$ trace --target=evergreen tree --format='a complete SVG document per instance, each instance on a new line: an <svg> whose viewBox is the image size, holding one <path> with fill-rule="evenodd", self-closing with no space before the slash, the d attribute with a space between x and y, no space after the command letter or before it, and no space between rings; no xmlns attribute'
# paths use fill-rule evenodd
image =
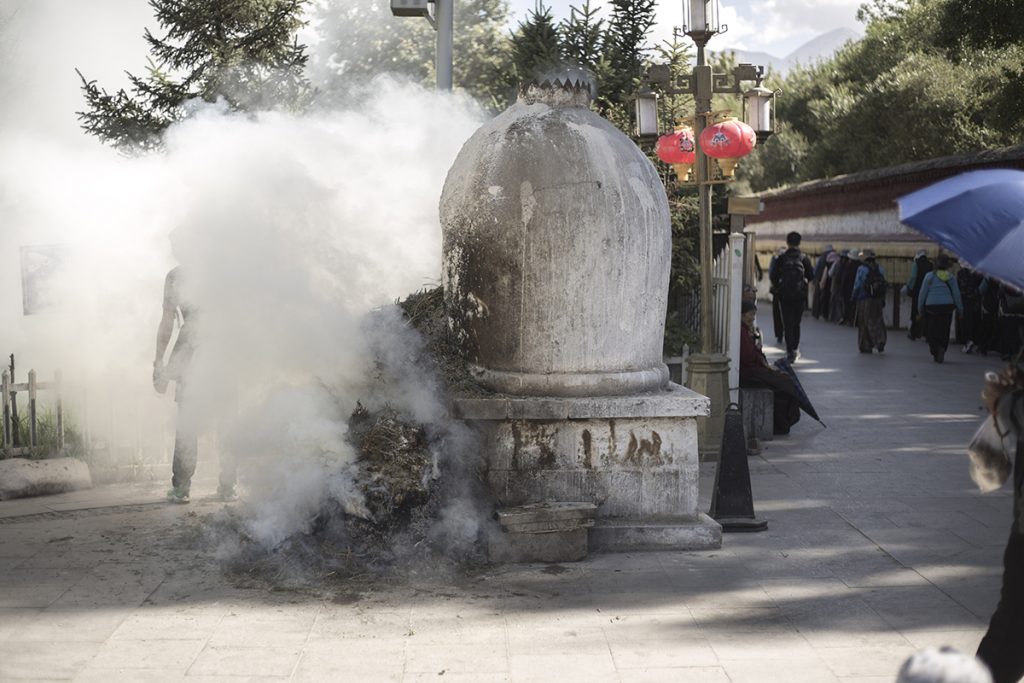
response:
<svg viewBox="0 0 1024 683"><path fill-rule="evenodd" d="M131 93L122 89L112 95L79 72L87 108L77 113L83 129L122 149L159 147L162 133L170 124L185 117L184 103L197 98L208 103L223 100L232 111L251 111L273 107L298 108L309 102L312 92L304 73L307 58L304 45L299 44L294 35L303 24L302 13L305 0L149 0L164 36L158 38L147 29L143 35L150 48L150 64L144 77L128 74Z"/></svg>
<svg viewBox="0 0 1024 683"><path fill-rule="evenodd" d="M689 42L684 42L679 35L673 35L671 40L664 41L655 47L655 62L668 65L672 82L676 82L679 77L692 72L691 63L692 54ZM667 95L661 93L660 115L667 126L663 125L663 128L675 126L681 119L692 118L695 108L693 96L688 94L678 95Z"/></svg>
<svg viewBox="0 0 1024 683"><path fill-rule="evenodd" d="M592 6L590 0L585 0L581 7L571 6L569 18L561 22L559 31L563 38L563 51L565 59L570 63L593 71L601 59L604 40L604 21L597 16L598 10Z"/></svg>
<svg viewBox="0 0 1024 683"><path fill-rule="evenodd" d="M521 22L511 39L512 62L517 81L522 82L542 75L547 71L562 64L564 55L559 27L554 20L550 7L546 7L542 0L538 0L536 6L528 14L525 22Z"/></svg>
<svg viewBox="0 0 1024 683"><path fill-rule="evenodd" d="M646 39L655 22L656 0L610 0L611 14L603 41L606 65L601 71L599 108L607 115L609 109L628 104L637 89L638 79L642 74L646 61Z"/></svg>

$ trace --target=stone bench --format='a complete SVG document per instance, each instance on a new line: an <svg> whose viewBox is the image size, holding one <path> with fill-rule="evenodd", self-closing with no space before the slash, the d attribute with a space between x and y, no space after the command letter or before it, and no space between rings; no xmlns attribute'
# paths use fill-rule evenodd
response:
<svg viewBox="0 0 1024 683"><path fill-rule="evenodd" d="M773 393L771 389L765 388L740 388L739 393L739 403L743 416L744 430L749 443L753 443L754 439L761 441L769 441L773 439Z"/></svg>

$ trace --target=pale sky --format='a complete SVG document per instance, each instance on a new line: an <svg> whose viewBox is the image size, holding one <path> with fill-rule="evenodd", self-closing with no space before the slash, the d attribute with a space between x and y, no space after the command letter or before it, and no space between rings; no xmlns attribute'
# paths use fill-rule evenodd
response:
<svg viewBox="0 0 1024 683"><path fill-rule="evenodd" d="M729 26L728 32L713 38L708 48L715 51L734 49L766 52L777 57L784 57L806 42L822 34L837 28L849 28L863 34L863 26L856 19L857 10L864 0L721 0L720 9L722 23ZM658 11L659 22L652 37L656 42L671 37L673 27L682 25L682 0L659 0ZM583 0L545 0L545 4L551 6L556 19L568 17L570 5L581 5ZM511 9L517 20L523 18L535 5L535 0L509 0ZM604 4L601 0L591 0L593 6Z"/></svg>

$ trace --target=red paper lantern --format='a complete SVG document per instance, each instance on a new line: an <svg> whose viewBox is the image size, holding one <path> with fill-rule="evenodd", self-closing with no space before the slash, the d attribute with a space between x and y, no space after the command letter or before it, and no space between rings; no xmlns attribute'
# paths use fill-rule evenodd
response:
<svg viewBox="0 0 1024 683"><path fill-rule="evenodd" d="M696 159L696 147L693 132L690 128L683 127L678 129L673 133L659 137L655 150L658 157L661 161L672 165L679 181L684 183Z"/></svg>
<svg viewBox="0 0 1024 683"><path fill-rule="evenodd" d="M730 118L707 127L701 132L700 143L702 151L708 156L716 158L724 176L732 177L738 159L750 153L756 144L756 133L749 125L734 118Z"/></svg>

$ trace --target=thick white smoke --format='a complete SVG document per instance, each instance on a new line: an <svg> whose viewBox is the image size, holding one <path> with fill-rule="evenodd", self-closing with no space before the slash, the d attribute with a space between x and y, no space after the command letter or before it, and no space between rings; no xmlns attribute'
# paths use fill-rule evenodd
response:
<svg viewBox="0 0 1024 683"><path fill-rule="evenodd" d="M479 125L481 114L471 102L383 79L373 82L358 108L296 116L274 112L241 116L208 104L168 132L166 152L128 159L90 139L69 139L66 129L51 135L20 115L5 118L0 129L0 210L4 221L0 249L0 353L18 353L20 368L63 369L67 384L92 389L78 405L96 405L98 393L120 396L131 408L133 429L149 430L173 417L173 400L155 395L150 380L165 274L177 263L188 273L188 297L198 305L201 335L192 371L196 411L208 436L200 445L200 471L212 472L217 450L237 458L241 482L266 503L257 509L249 531L270 545L303 528L326 497L358 506L349 481L339 474L353 455L345 440L345 419L370 384L374 354L405 354L400 324L367 336L365 313L439 280L440 249L437 201L447 170L464 140ZM60 268L45 281L58 306L33 316L22 315L21 248L58 245ZM436 419L442 409L428 379L411 375L408 390L387 398L420 419ZM68 120L75 115L66 105L78 84L70 76L55 86L60 96L39 106L61 106Z"/></svg>

